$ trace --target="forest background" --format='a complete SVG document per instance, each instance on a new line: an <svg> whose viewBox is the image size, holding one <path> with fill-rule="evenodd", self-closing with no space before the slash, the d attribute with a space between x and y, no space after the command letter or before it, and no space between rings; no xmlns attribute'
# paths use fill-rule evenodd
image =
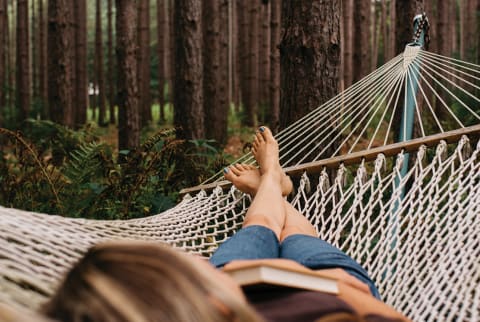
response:
<svg viewBox="0 0 480 322"><path fill-rule="evenodd" d="M161 212L178 202L178 192L183 188L199 184L246 151L256 125L267 124L276 132L290 124L403 51L413 34L412 18L425 11L430 21L429 51L475 63L480 61L478 19L480 0L328 0L202 0L0 0L0 205L71 216L104 219L141 217Z"/></svg>

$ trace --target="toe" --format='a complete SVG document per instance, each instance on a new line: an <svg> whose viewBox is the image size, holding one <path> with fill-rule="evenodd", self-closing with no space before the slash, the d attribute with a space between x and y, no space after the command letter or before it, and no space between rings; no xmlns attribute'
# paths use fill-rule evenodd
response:
<svg viewBox="0 0 480 322"><path fill-rule="evenodd" d="M239 168L239 164L235 164L235 165L230 167L231 172L235 175L237 176L240 175L241 170L242 171L240 167Z"/></svg>
<svg viewBox="0 0 480 322"><path fill-rule="evenodd" d="M235 179L236 176L233 171L232 172L233 167L228 167L224 168L224 176L227 180L231 181Z"/></svg>
<svg viewBox="0 0 480 322"><path fill-rule="evenodd" d="M274 140L273 135L271 131L268 127L264 126L261 126L259 130L259 134L261 134L263 139L266 141L270 141Z"/></svg>

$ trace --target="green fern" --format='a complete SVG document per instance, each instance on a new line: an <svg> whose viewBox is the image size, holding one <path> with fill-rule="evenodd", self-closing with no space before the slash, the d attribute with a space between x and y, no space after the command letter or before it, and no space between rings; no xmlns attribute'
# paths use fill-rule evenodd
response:
<svg viewBox="0 0 480 322"><path fill-rule="evenodd" d="M103 171L103 167L104 165L100 156L103 152L104 144L100 144L96 142L84 143L76 150L70 153L70 160L66 163L62 172L65 177L69 180L71 184L80 185L87 183L94 177Z"/></svg>

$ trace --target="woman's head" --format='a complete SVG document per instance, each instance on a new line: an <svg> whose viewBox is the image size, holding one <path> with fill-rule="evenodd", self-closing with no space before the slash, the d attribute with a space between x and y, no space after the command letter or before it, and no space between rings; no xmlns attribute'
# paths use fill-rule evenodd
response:
<svg viewBox="0 0 480 322"><path fill-rule="evenodd" d="M242 297L240 292L229 284L221 274L204 261L174 250L167 246L144 242L118 242L94 246L68 274L56 294L43 310L48 316L63 321L87 322L91 321L146 322L160 321L164 322L199 321L258 321L259 319Z"/></svg>

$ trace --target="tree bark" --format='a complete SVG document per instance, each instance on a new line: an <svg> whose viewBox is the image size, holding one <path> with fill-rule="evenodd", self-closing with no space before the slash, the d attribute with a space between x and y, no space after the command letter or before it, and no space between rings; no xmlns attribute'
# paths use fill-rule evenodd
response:
<svg viewBox="0 0 480 322"><path fill-rule="evenodd" d="M152 120L150 86L150 9L149 0L139 0L138 27L138 74L139 96L139 109L141 112L141 122L142 126L146 126Z"/></svg>
<svg viewBox="0 0 480 322"><path fill-rule="evenodd" d="M269 121L270 127L273 133L277 133L280 125L280 53L279 48L281 37L281 0L271 0L271 17L270 21L271 25L270 31L271 35L271 49L270 56L271 62L270 69L270 112Z"/></svg>
<svg viewBox="0 0 480 322"><path fill-rule="evenodd" d="M46 32L47 26L45 16L44 4L44 0L39 0L38 11L39 9L39 44L38 48L39 52L39 93L40 101L42 105L42 119L49 119L48 106L48 90L47 83L48 85L47 55L47 49Z"/></svg>
<svg viewBox="0 0 480 322"><path fill-rule="evenodd" d="M236 5L237 5L238 33L237 32L238 39L237 43L238 45L237 49L238 57L237 72L239 76L240 98L240 105L242 105L244 111L247 103L248 97L248 85L247 81L248 77L249 55L248 47L249 13L247 2L245 2L242 0L237 0Z"/></svg>
<svg viewBox="0 0 480 322"><path fill-rule="evenodd" d="M370 45L371 34L370 30L371 24L371 0L359 0L355 2L354 28L357 35L354 37L353 68L353 82L357 82L371 71L371 43Z"/></svg>
<svg viewBox="0 0 480 322"><path fill-rule="evenodd" d="M165 85L167 81L168 56L170 39L169 17L168 0L157 0L157 53L159 61L158 66L158 92L160 115L160 122L165 123Z"/></svg>
<svg viewBox="0 0 480 322"><path fill-rule="evenodd" d="M118 138L119 150L136 148L140 142L140 127L138 105L137 68L136 51L137 43L136 39L137 25L137 14L136 1L128 0L116 0L116 30L117 38L116 47L118 67L118 83L117 87L118 91L118 105L119 117Z"/></svg>
<svg viewBox="0 0 480 322"><path fill-rule="evenodd" d="M244 109L245 114L244 121L244 125L252 127L255 127L257 123L258 95L259 91L258 89L259 83L258 79L259 71L258 67L259 49L258 35L259 21L259 4L255 1L248 2L249 10L249 22L248 45L248 64L247 87L246 99Z"/></svg>
<svg viewBox="0 0 480 322"><path fill-rule="evenodd" d="M75 26L76 24L75 33L75 57L76 61L75 66L75 72L76 76L74 85L76 94L75 109L75 126L78 128L85 124L87 120L88 94L87 62L87 13L86 0L77 0L74 2L75 6Z"/></svg>
<svg viewBox="0 0 480 322"><path fill-rule="evenodd" d="M260 7L260 20L262 23L259 32L260 35L259 40L260 51L259 49L259 95L258 102L261 108L258 114L258 119L265 125L268 121L267 113L270 104L269 99L270 77L270 11L270 1L267 3L263 3Z"/></svg>
<svg viewBox="0 0 480 322"><path fill-rule="evenodd" d="M49 0L48 9L48 81L48 93L51 116L53 121L64 125L72 127L73 123L72 115L71 84L71 73L72 73L70 61L72 48L70 26L70 7L67 0Z"/></svg>
<svg viewBox="0 0 480 322"><path fill-rule="evenodd" d="M354 16L353 14L354 2L353 0L342 0L343 9L343 29L342 37L343 51L342 61L343 69L343 76L344 88L347 88L351 86L353 81L353 38L352 36L354 32L353 26Z"/></svg>
<svg viewBox="0 0 480 322"><path fill-rule="evenodd" d="M109 124L115 124L115 107L116 103L115 98L115 71L114 66L113 43L113 7L112 0L108 0L107 5L107 49L108 63L107 67L108 81L108 90L107 94L108 98L109 114Z"/></svg>
<svg viewBox="0 0 480 322"><path fill-rule="evenodd" d="M104 62L103 55L103 39L102 30L101 7L101 0L96 0L96 17L95 50L95 70L95 74L96 76L98 89L97 104L99 112L98 117L98 124L101 126L105 126L106 107L105 100L106 102L105 87Z"/></svg>
<svg viewBox="0 0 480 322"><path fill-rule="evenodd" d="M202 0L203 38L203 101L205 132L207 139L214 139L220 143L224 143L226 139L226 127L225 110L220 102L220 88L222 80L221 77L220 62L222 53L220 46L220 3L216 0Z"/></svg>
<svg viewBox="0 0 480 322"><path fill-rule="evenodd" d="M284 128L319 106L338 93L339 83L340 47L340 3L334 0L326 1L310 1L304 0L293 3L288 1L283 2L282 15L283 36L280 46L281 70L281 127Z"/></svg>
<svg viewBox="0 0 480 322"><path fill-rule="evenodd" d="M205 137L202 86L202 55L201 51L202 43L201 12L201 1L197 0L178 0L175 2L174 15L175 53L174 118L174 123L177 128L177 137L181 139L199 139Z"/></svg>
<svg viewBox="0 0 480 322"><path fill-rule="evenodd" d="M8 29L4 28L5 24L6 8L6 4L5 6L7 0L0 0L0 27L1 25L0 34L0 127L3 123L2 121L3 112L5 105L5 91L6 59L5 50L6 34L8 31Z"/></svg>
<svg viewBox="0 0 480 322"><path fill-rule="evenodd" d="M399 53L404 51L406 44L411 43L414 30L413 25L413 20L416 15L424 12L424 0L407 0L405 1L397 1L396 4L396 51Z"/></svg>
<svg viewBox="0 0 480 322"><path fill-rule="evenodd" d="M29 63L30 58L29 49L29 27L28 0L17 0L17 20L16 65L16 103L18 110L18 120L21 122L29 117L30 109L31 92L30 91L30 67Z"/></svg>

